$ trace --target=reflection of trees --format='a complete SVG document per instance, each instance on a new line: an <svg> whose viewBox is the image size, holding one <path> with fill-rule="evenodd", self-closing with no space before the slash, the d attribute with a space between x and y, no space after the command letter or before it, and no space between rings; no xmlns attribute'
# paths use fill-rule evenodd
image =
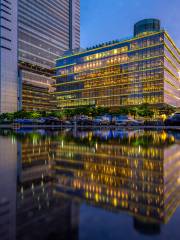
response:
<svg viewBox="0 0 180 240"><path fill-rule="evenodd" d="M46 131L41 132L37 131L25 132L27 131L21 132L17 132L10 130L0 130L0 136L9 136L16 139L21 142L25 140L31 142L42 141L40 140L59 141L72 142L86 146L93 147L98 143L117 144L121 144L131 146L141 146L148 149L149 145L159 147L168 146L174 143L175 139L172 133L170 135L164 131L158 131L160 132L152 131L144 131L136 132L130 135L126 134L114 136L119 132L117 131L110 130L105 133L102 130L102 136L100 131L95 132L97 131L78 132L77 136L73 136L72 132Z"/></svg>
<svg viewBox="0 0 180 240"><path fill-rule="evenodd" d="M63 140L66 142L70 142L72 141L78 144L84 145L89 147L94 146L98 143L117 144L115 145L119 144L131 146L141 146L145 148L147 148L150 146L162 147L172 145L174 142L174 137L171 135L169 135L163 131L159 132L150 131L148 132L136 133L131 136L124 136L120 138L119 137L115 138L113 134L109 134L107 138L102 138L101 136L97 136L95 132L90 132L90 134L84 137L79 136L77 137L73 136L70 134L61 136L61 138L57 138L57 140Z"/></svg>

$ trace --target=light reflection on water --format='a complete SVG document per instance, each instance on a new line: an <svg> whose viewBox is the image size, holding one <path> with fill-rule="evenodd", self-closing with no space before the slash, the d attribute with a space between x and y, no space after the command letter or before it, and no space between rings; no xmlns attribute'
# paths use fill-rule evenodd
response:
<svg viewBox="0 0 180 240"><path fill-rule="evenodd" d="M0 133L0 239L70 239L74 240L93 239L149 239L150 235L154 239L171 239L175 240L180 238L180 233L178 227L180 223L180 211L178 207L180 202L180 134L175 132L155 131L118 131L112 130L100 131L63 132L38 130L34 132L21 131L13 132L7 130Z"/></svg>

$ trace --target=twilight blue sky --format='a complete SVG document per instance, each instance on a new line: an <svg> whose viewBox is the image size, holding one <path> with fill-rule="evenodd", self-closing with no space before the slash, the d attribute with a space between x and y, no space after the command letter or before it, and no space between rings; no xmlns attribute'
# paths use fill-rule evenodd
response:
<svg viewBox="0 0 180 240"><path fill-rule="evenodd" d="M133 27L134 23L144 18L160 18L162 27L166 29L169 33L179 48L180 48L180 0L81 0L81 46L86 47L103 42L112 40L120 38L124 38L133 34Z"/></svg>

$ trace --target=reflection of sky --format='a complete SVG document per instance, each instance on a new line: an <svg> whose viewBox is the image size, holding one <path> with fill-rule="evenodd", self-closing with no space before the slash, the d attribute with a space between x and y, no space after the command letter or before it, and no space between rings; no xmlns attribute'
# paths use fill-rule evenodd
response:
<svg viewBox="0 0 180 240"><path fill-rule="evenodd" d="M128 137L129 133L130 132L125 131L121 130L123 131L114 131L108 130L104 131L98 130L100 131L95 131L94 134L94 136L100 137L100 139L109 140L107 139L116 138L121 138Z"/></svg>
<svg viewBox="0 0 180 240"><path fill-rule="evenodd" d="M124 239L133 240L150 240L152 239L157 240L172 239L174 240L179 239L179 229L172 226L177 226L176 224L180 222L180 208L178 208L176 212L171 219L168 225L161 225L160 232L155 234L148 234L148 232L143 234L135 230L134 223L134 219L130 216L124 213L119 214L115 214L112 212L108 212L102 209L93 207L83 204L80 208L80 212L79 235L79 240L85 240L83 239L90 240L94 239L103 240L112 240L119 239L126 240Z"/></svg>
<svg viewBox="0 0 180 240"><path fill-rule="evenodd" d="M162 26L166 29L175 41L180 48L180 34L179 30L180 14L179 15L180 7L180 0L153 0L149 1L143 0L81 0L81 46L85 47L104 42L129 36L133 35L133 27L134 23L144 18L158 18L162 21Z"/></svg>

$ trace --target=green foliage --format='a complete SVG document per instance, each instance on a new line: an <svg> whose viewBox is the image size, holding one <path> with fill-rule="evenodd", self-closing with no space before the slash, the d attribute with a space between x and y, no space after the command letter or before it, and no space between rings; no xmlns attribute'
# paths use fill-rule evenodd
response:
<svg viewBox="0 0 180 240"><path fill-rule="evenodd" d="M12 113L4 113L0 114L0 118L1 122L8 120L6 121L12 121L16 119L25 119L25 118L29 119L33 119L40 118L42 116L40 112L34 112L36 111L32 112L19 111Z"/></svg>
<svg viewBox="0 0 180 240"><path fill-rule="evenodd" d="M108 109L110 108L104 107L99 107L95 108L95 112L94 110L95 115L101 115L108 114L110 110Z"/></svg>
<svg viewBox="0 0 180 240"><path fill-rule="evenodd" d="M2 122L6 120L8 121L12 121L15 119L26 119L24 118L31 119L36 119L42 117L50 117L48 116L55 117L62 119L72 117L78 115L85 115L94 117L96 116L108 114L113 114L126 115L130 114L135 117L138 116L147 117L151 117L155 114L151 108L148 104L143 104L137 107L121 107L113 113L108 107L98 107L92 106L80 107L72 109L67 109L56 111L49 112L41 111L42 112L36 111L30 112L20 111L13 113L6 113L0 114L0 122ZM170 109L172 112L172 108L168 108L170 112Z"/></svg>
<svg viewBox="0 0 180 240"><path fill-rule="evenodd" d="M129 114L133 116L135 118L136 116L147 117L152 117L154 115L154 111L151 108L149 104L143 104L139 106L125 107L120 107L119 110L114 113L115 114L123 115L127 115Z"/></svg>
<svg viewBox="0 0 180 240"><path fill-rule="evenodd" d="M31 112L26 112L22 110L23 111L20 111L13 113L13 119L17 119L30 118L31 116Z"/></svg>
<svg viewBox="0 0 180 240"><path fill-rule="evenodd" d="M67 118L72 117L76 114L74 114L74 109L66 109L62 112L64 112L64 114Z"/></svg>
<svg viewBox="0 0 180 240"><path fill-rule="evenodd" d="M128 115L129 111L128 107L120 107L117 113L120 115Z"/></svg>
<svg viewBox="0 0 180 240"><path fill-rule="evenodd" d="M40 112L42 117L48 117L50 113L51 112L42 111Z"/></svg>
<svg viewBox="0 0 180 240"><path fill-rule="evenodd" d="M59 111L55 112L55 117L58 117L60 119L64 119L65 117L64 111Z"/></svg>
<svg viewBox="0 0 180 240"><path fill-rule="evenodd" d="M33 112L30 114L30 118L35 119L42 117L41 113L37 112Z"/></svg>
<svg viewBox="0 0 180 240"><path fill-rule="evenodd" d="M135 118L138 114L138 108L136 107L130 107L128 113L129 111L129 115L130 114Z"/></svg>
<svg viewBox="0 0 180 240"><path fill-rule="evenodd" d="M74 115L89 115L89 108L85 107L79 107L74 109L73 108L72 113Z"/></svg>
<svg viewBox="0 0 180 240"><path fill-rule="evenodd" d="M95 116L101 115L109 113L109 108L103 107L98 107L88 106L86 107L80 107L72 109L65 109L63 112L64 116L68 117L72 117L78 115Z"/></svg>
<svg viewBox="0 0 180 240"><path fill-rule="evenodd" d="M137 110L137 114L142 117L151 117L149 118L153 117L154 113L154 112L149 105L150 104L143 104L139 106Z"/></svg>
<svg viewBox="0 0 180 240"><path fill-rule="evenodd" d="M63 111L54 111L50 112L47 112L45 116L44 115L41 117L56 117L60 119L63 119L65 116Z"/></svg>
<svg viewBox="0 0 180 240"><path fill-rule="evenodd" d="M27 112L22 110L23 111L14 112L13 115L13 119L26 119L24 118L29 119L34 119L42 117L42 114L39 112L35 111L31 112Z"/></svg>
<svg viewBox="0 0 180 240"><path fill-rule="evenodd" d="M4 113L0 114L0 121L5 121L3 120L12 121L13 119L13 113Z"/></svg>

